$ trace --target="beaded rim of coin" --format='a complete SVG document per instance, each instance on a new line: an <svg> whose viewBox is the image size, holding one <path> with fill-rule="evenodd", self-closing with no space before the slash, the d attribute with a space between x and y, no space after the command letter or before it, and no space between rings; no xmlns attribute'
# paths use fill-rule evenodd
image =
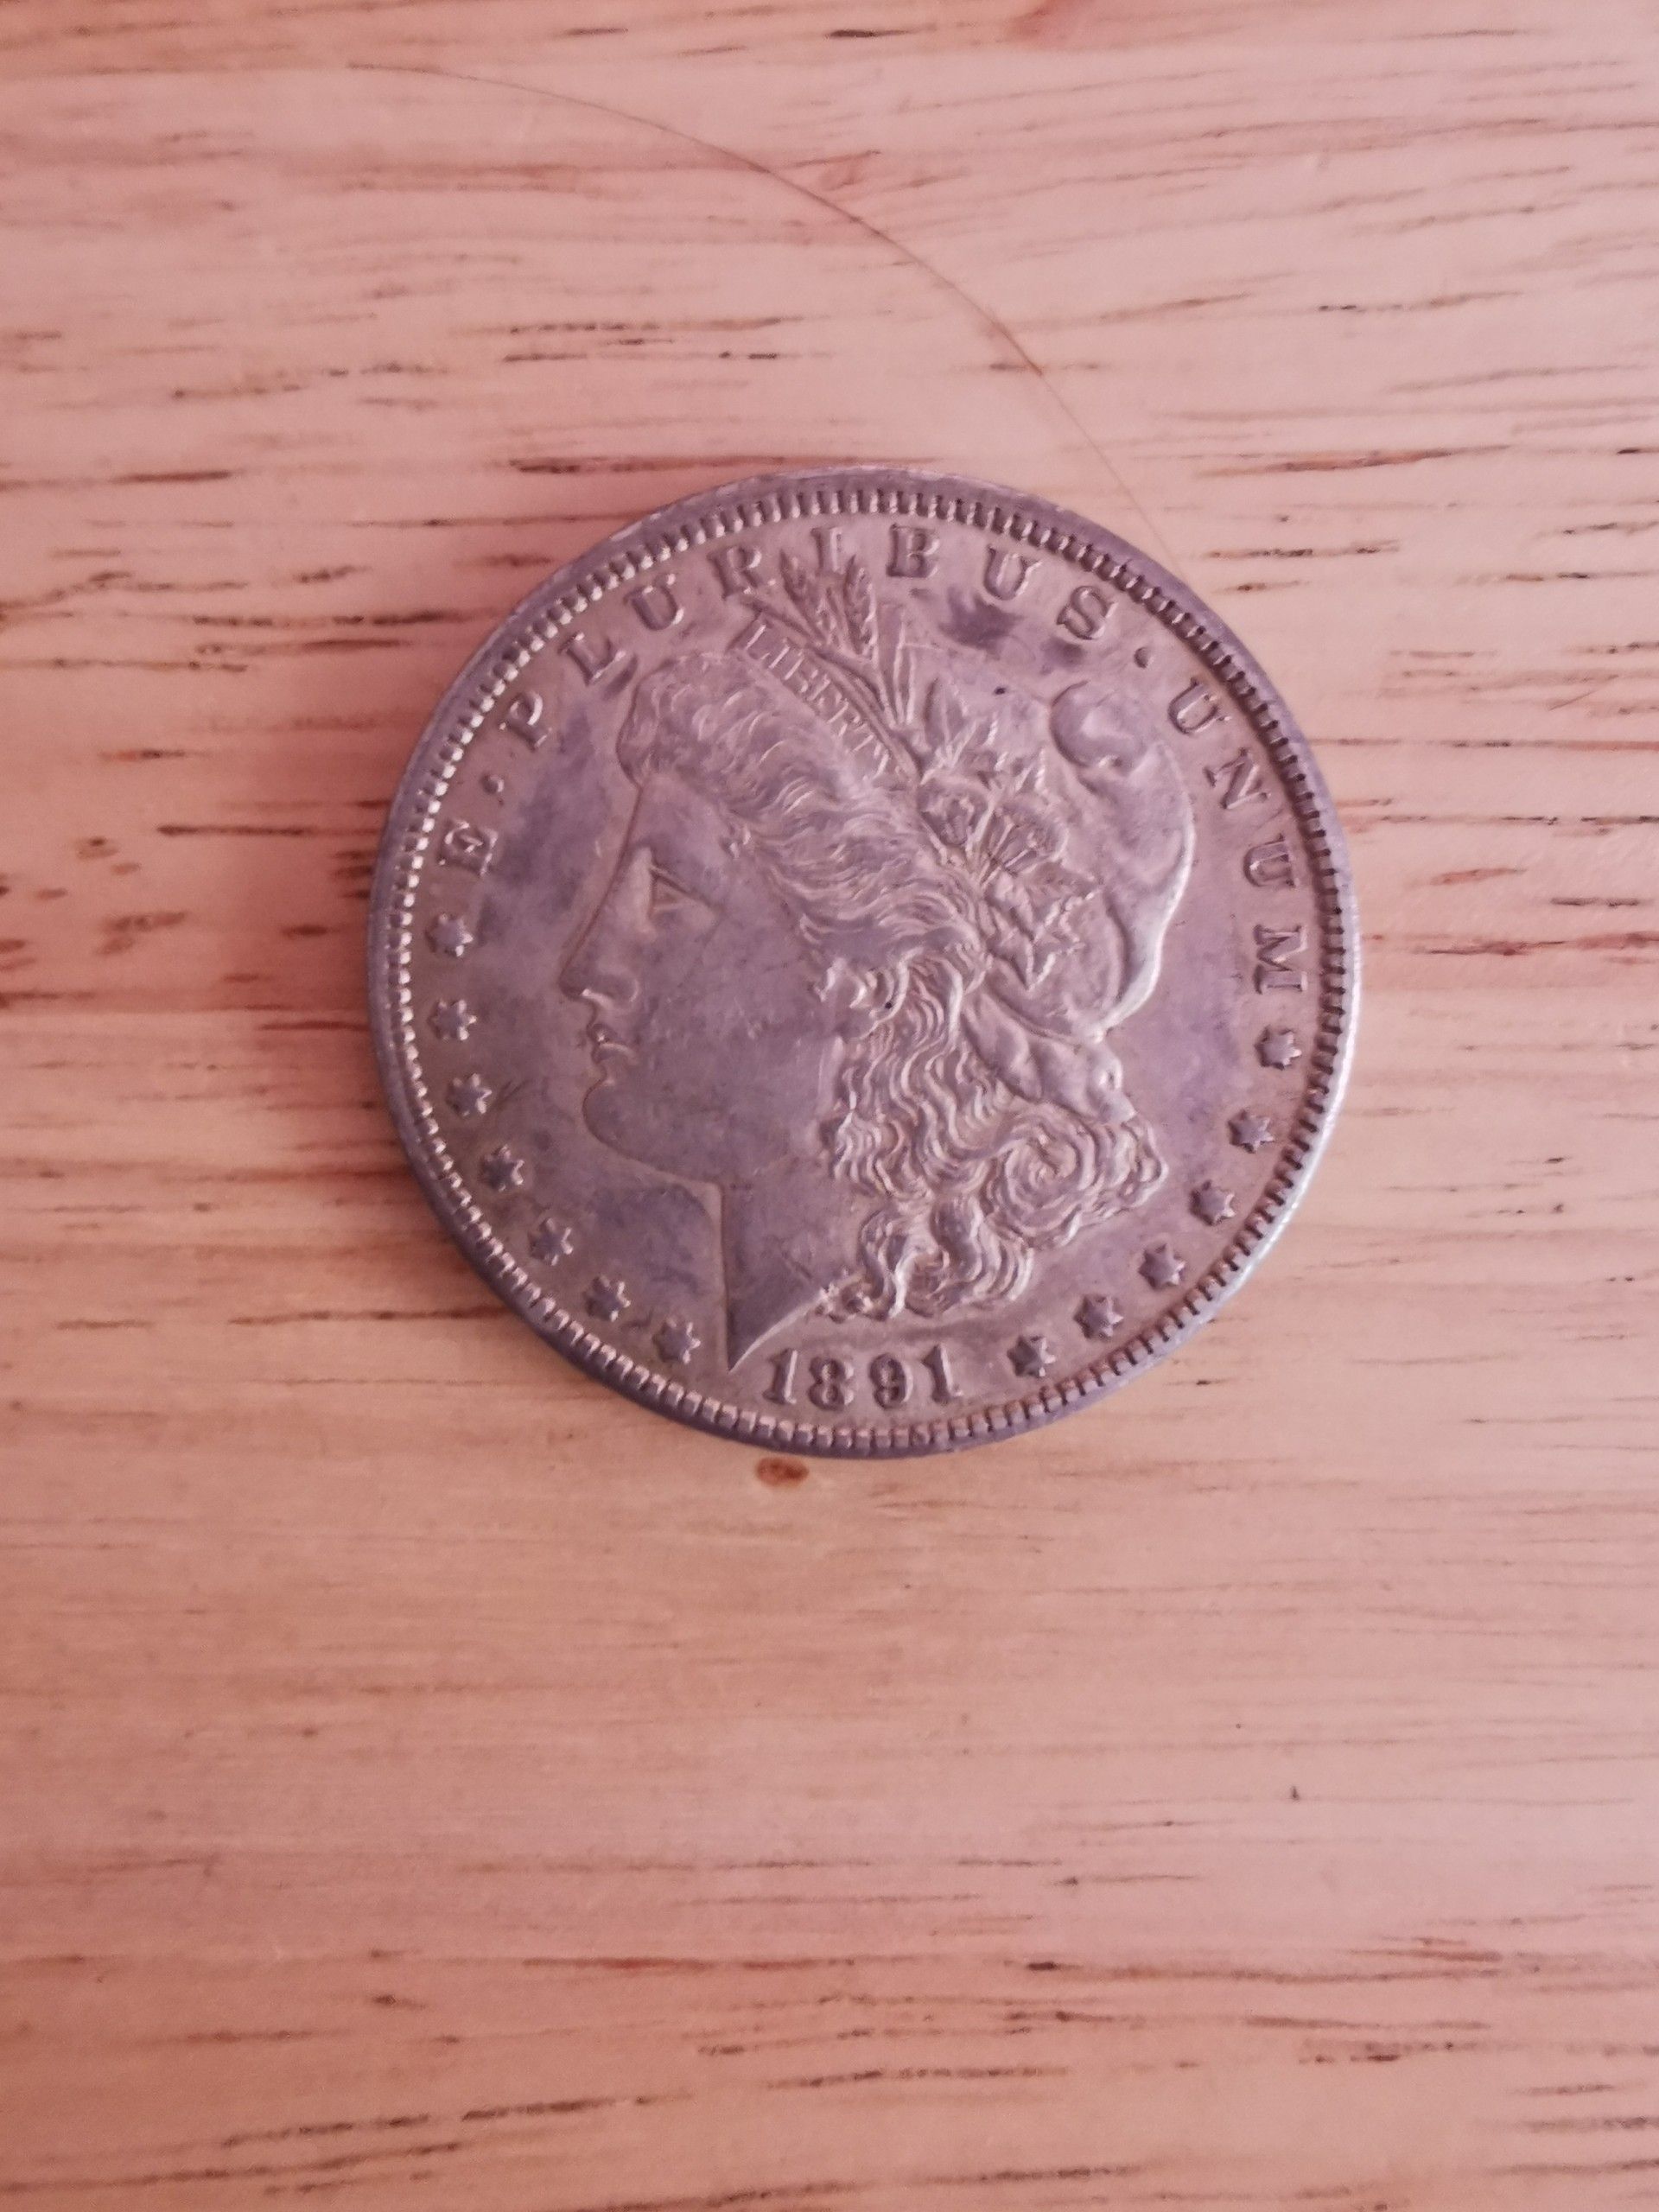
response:
<svg viewBox="0 0 1659 2212"><path fill-rule="evenodd" d="M444 695L415 750L389 810L376 868L369 920L369 998L375 1048L395 1127L430 1205L469 1261L508 1306L574 1363L656 1412L741 1442L835 1457L904 1456L994 1441L1041 1424L1110 1392L1171 1353L1238 1287L1266 1255L1306 1187L1327 1138L1348 1077L1357 1009L1359 950L1351 880L1340 823L1308 747L1280 696L1240 640L1180 582L1125 539L1052 503L995 485L898 467L855 465L728 482L663 508L626 527L546 578L497 626ZM423 1071L411 976L414 907L440 809L473 740L534 656L605 598L676 556L770 524L833 520L859 514L953 524L1050 554L1133 599L1186 645L1224 686L1265 747L1303 837L1313 871L1324 950L1306 1093L1267 1187L1218 1258L1150 1325L1078 1372L961 1414L880 1426L795 1420L723 1402L643 1364L566 1310L527 1272L480 1209L446 1142Z"/></svg>

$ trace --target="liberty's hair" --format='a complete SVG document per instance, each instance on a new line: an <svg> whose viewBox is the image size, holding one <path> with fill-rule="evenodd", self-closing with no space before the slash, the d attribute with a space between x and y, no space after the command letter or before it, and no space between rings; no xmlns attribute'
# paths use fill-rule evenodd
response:
<svg viewBox="0 0 1659 2212"><path fill-rule="evenodd" d="M1152 761L1153 791L1116 805L1117 883L1066 868L1064 854L1079 802L1093 813L1127 765L1122 747L1102 766L1084 714L1054 719L1060 775L1081 779L1063 794L1048 791L1031 728L1010 729L1019 712L1001 705L981 724L977 752L930 777L874 758L874 747L842 742L782 687L733 658L687 653L640 680L618 744L623 768L639 785L655 770L673 771L714 804L766 877L830 981L839 977L856 1008L821 1133L830 1172L868 1200L853 1270L824 1300L831 1316L941 1315L996 1303L1025 1287L1037 1256L1147 1198L1165 1173L1150 1131L1129 1103L1105 1029L1149 988L1163 930L1191 861L1191 816L1166 760ZM1098 992L1103 952L1115 983Z"/></svg>

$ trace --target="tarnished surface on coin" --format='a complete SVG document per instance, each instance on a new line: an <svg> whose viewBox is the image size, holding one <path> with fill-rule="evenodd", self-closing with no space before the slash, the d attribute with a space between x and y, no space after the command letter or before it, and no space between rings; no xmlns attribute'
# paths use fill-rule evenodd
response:
<svg viewBox="0 0 1659 2212"><path fill-rule="evenodd" d="M1156 1359L1238 1282L1295 1198L1337 1101L1352 1017L1354 938L1338 830L1305 746L1260 671L1185 588L1110 534L1039 502L963 480L855 468L728 486L652 516L548 581L483 647L433 718L393 807L377 880L371 956L378 1040L397 1126L435 1209L486 1278L541 1333L599 1376L662 1410L758 1442L842 1452L910 1452L989 1439L1075 1407Z"/></svg>

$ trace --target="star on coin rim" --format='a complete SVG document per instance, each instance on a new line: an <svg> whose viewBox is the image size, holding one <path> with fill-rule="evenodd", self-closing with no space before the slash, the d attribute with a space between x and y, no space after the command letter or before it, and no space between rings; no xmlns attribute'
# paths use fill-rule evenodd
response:
<svg viewBox="0 0 1659 2212"><path fill-rule="evenodd" d="M445 694L416 748L388 814L376 870L369 925L370 1008L376 1050L394 1122L415 1172L441 1221L502 1299L576 1364L658 1412L745 1442L838 1456L897 1455L950 1449L1020 1433L1111 1391L1172 1351L1236 1290L1274 1242L1316 1166L1346 1084L1357 1010L1359 949L1351 880L1341 827L1316 764L1287 708L1242 643L1188 588L1135 547L1087 519L1029 495L976 480L874 464L758 477L715 487L641 518L547 578L501 622ZM830 1424L772 1414L692 1389L601 1337L529 1274L477 1202L451 1152L423 1067L411 975L415 906L439 812L472 740L537 652L602 601L670 558L752 530L865 514L931 521L1044 551L1124 593L1182 641L1228 693L1266 752L1309 853L1326 958L1318 976L1317 1018L1306 1046L1310 1088L1281 1139L1268 1186L1219 1256L1135 1335L1072 1373L979 1409L925 1421Z"/></svg>

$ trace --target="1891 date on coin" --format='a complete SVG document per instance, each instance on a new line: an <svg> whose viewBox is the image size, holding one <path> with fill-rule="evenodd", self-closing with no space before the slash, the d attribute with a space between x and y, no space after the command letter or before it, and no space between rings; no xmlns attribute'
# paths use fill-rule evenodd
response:
<svg viewBox="0 0 1659 2212"><path fill-rule="evenodd" d="M1039 501L966 480L852 467L729 486L652 515L548 580L492 636L438 708L391 808L372 899L372 991L378 1046L397 1126L437 1213L506 1302L588 1370L664 1413L753 1441L830 1452L910 1452L995 1438L1081 1404L1147 1367L1212 1310L1259 1255L1304 1185L1340 1093L1354 1012L1355 934L1339 830L1303 739L1244 648L1180 584L1110 533Z"/></svg>

